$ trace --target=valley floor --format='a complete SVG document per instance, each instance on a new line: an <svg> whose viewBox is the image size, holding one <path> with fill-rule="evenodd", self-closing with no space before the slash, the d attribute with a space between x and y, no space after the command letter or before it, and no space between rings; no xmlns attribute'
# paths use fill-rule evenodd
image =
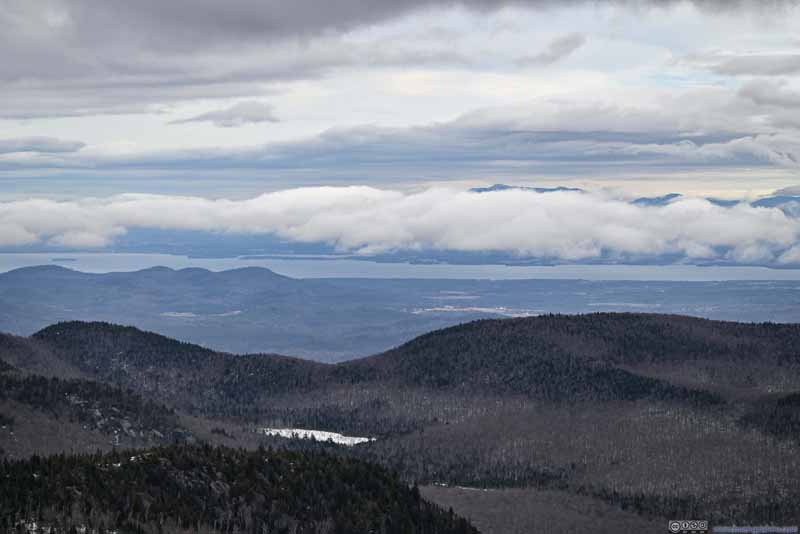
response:
<svg viewBox="0 0 800 534"><path fill-rule="evenodd" d="M427 500L445 509L452 508L455 513L467 519L484 534L604 534L666 532L666 521L661 519L651 519L632 512L628 512L597 499L559 491L528 489L487 489L431 485L420 487L420 493Z"/></svg>

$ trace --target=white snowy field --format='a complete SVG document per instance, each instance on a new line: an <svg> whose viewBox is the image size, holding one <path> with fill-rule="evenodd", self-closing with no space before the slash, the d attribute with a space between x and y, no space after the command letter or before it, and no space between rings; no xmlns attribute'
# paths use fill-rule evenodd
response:
<svg viewBox="0 0 800 534"><path fill-rule="evenodd" d="M275 436L287 438L306 439L313 439L325 442L330 441L337 444L348 446L352 446L363 443L374 441L375 438L348 436L338 433L326 431L291 428L262 428L259 432L269 436Z"/></svg>

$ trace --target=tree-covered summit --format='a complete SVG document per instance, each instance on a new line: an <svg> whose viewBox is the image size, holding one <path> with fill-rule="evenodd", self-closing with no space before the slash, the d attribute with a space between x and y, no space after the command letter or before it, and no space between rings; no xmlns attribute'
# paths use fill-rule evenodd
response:
<svg viewBox="0 0 800 534"><path fill-rule="evenodd" d="M253 451L209 446L172 446L146 450L77 456L33 457L24 461L3 461L0 466L0 532L14 532L15 525L34 522L69 534L84 526L101 532L144 533L179 532L232 533L385 534L478 534L466 521L421 499L418 491L402 483L383 468L356 460L315 452L302 453L259 449Z"/></svg>

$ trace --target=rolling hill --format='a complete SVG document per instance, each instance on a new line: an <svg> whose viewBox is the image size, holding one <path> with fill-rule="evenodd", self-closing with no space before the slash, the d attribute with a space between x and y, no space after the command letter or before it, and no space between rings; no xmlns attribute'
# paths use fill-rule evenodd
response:
<svg viewBox="0 0 800 534"><path fill-rule="evenodd" d="M399 533L414 532L478 534L465 520L428 502L388 471L359 460L312 451L299 453L253 450L253 436L235 440L236 446L248 445L252 451L192 445L200 441L234 441L233 434L202 419L190 418L129 389L86 378L56 378L59 371L84 377L98 370L85 365L75 366L57 349L39 340L0 335L0 356L49 375L38 375L0 359L0 492L0 532L41 531L62 534L76 532L216 532ZM150 364L176 357L171 368L205 367L206 377L226 356L135 330L114 327L115 338L92 337L98 350L125 347L129 353L150 355ZM279 365L302 361L279 357L262 358ZM90 346L88 338L72 339ZM113 350L112 357L120 358L120 351ZM61 330L63 342L70 332ZM197 436L186 426L199 429ZM155 342L162 352L151 350ZM291 367L282 370L291 376Z"/></svg>
<svg viewBox="0 0 800 534"><path fill-rule="evenodd" d="M0 454L11 457L23 458L33 453L44 454L67 451L85 453L120 446L137 447L190 442L194 440L191 432L182 426L180 419L173 410L129 390L81 378L57 378L53 376L44 376L19 369L0 359ZM0 336L0 356L17 360L30 353L27 340L17 338L8 343L8 337ZM33 360L32 367L40 367L41 361ZM39 354L42 348L34 345Z"/></svg>
<svg viewBox="0 0 800 534"><path fill-rule="evenodd" d="M428 333L381 354L337 364L326 364L274 355L238 355L218 352L133 328L104 323L69 322L54 324L27 338L6 338L0 347L14 347L35 357L2 357L25 373L27 362L40 373L49 364L106 387L118 388L174 411L180 424L199 439L235 446L267 445L304 451L322 451L379 464L397 472L406 482L439 487L512 488L581 503L591 509L612 507L619 524L635 522L628 513L647 518L702 516L717 520L770 522L787 520L799 514L800 494L794 482L800 475L800 437L797 433L796 395L800 388L800 325L722 322L670 315L597 313L577 316L553 315L513 319L476 321ZM351 447L263 435L265 428L312 429L376 438ZM447 502L474 502L457 492L429 491Z"/></svg>
<svg viewBox="0 0 800 534"><path fill-rule="evenodd" d="M577 336L571 334L567 323L580 319L565 317L544 317L502 321L480 321L428 334L381 355L330 366L276 355L231 355L180 342L156 334L105 323L62 322L34 334L33 340L61 357L63 363L98 381L130 388L153 399L197 416L265 418L273 417L276 398L312 395L347 395L347 390L383 390L387 393L381 403L360 406L361 431L391 431L380 412L392 411L393 393L430 390L451 395L518 395L545 401L668 399L710 404L720 401L714 395L637 374L618 366L604 326L598 328L604 335L590 338L575 324ZM663 348L647 337L637 347L621 336L620 341L630 345L642 361L651 361L650 351ZM581 351L579 343L590 344L596 341L598 350L591 358ZM588 325L617 316L596 315L584 319ZM634 326L639 316L619 316L618 321ZM686 349L680 337L671 351ZM368 429L364 424L372 416L376 426ZM553 324L561 324L561 330L553 331Z"/></svg>

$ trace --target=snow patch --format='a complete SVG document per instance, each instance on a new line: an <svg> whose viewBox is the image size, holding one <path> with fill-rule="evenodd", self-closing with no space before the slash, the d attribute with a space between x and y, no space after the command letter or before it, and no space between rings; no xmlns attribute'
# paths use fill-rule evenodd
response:
<svg viewBox="0 0 800 534"><path fill-rule="evenodd" d="M482 307L474 306L466 307L446 305L444 306L421 308L416 308L410 313L414 314L435 313L477 313L498 315L508 317L526 317L539 315L543 312L540 310L509 308L505 307Z"/></svg>
<svg viewBox="0 0 800 534"><path fill-rule="evenodd" d="M660 304L654 303L646 303L624 302L591 302L586 304L589 306L594 306L599 307L603 306L612 307L645 308L656 308L660 307Z"/></svg>
<svg viewBox="0 0 800 534"><path fill-rule="evenodd" d="M243 313L242 310L235 310L231 311L217 314L212 314L213 317L230 317L239 315Z"/></svg>
<svg viewBox="0 0 800 534"><path fill-rule="evenodd" d="M191 312L187 312L169 311L159 314L164 317L190 319L194 318L213 317L217 317L221 318L232 317L242 314L242 310L234 310L220 313L203 315Z"/></svg>
<svg viewBox="0 0 800 534"><path fill-rule="evenodd" d="M258 432L270 436L275 436L287 438L306 439L313 439L324 442L330 441L334 443L347 446L351 446L372 441L376 438L346 436L339 433L325 431L294 428L262 428Z"/></svg>
<svg viewBox="0 0 800 534"><path fill-rule="evenodd" d="M166 312L163 312L161 315L165 317L176 318L194 318L198 316L194 313L190 312L179 312L170 311Z"/></svg>

